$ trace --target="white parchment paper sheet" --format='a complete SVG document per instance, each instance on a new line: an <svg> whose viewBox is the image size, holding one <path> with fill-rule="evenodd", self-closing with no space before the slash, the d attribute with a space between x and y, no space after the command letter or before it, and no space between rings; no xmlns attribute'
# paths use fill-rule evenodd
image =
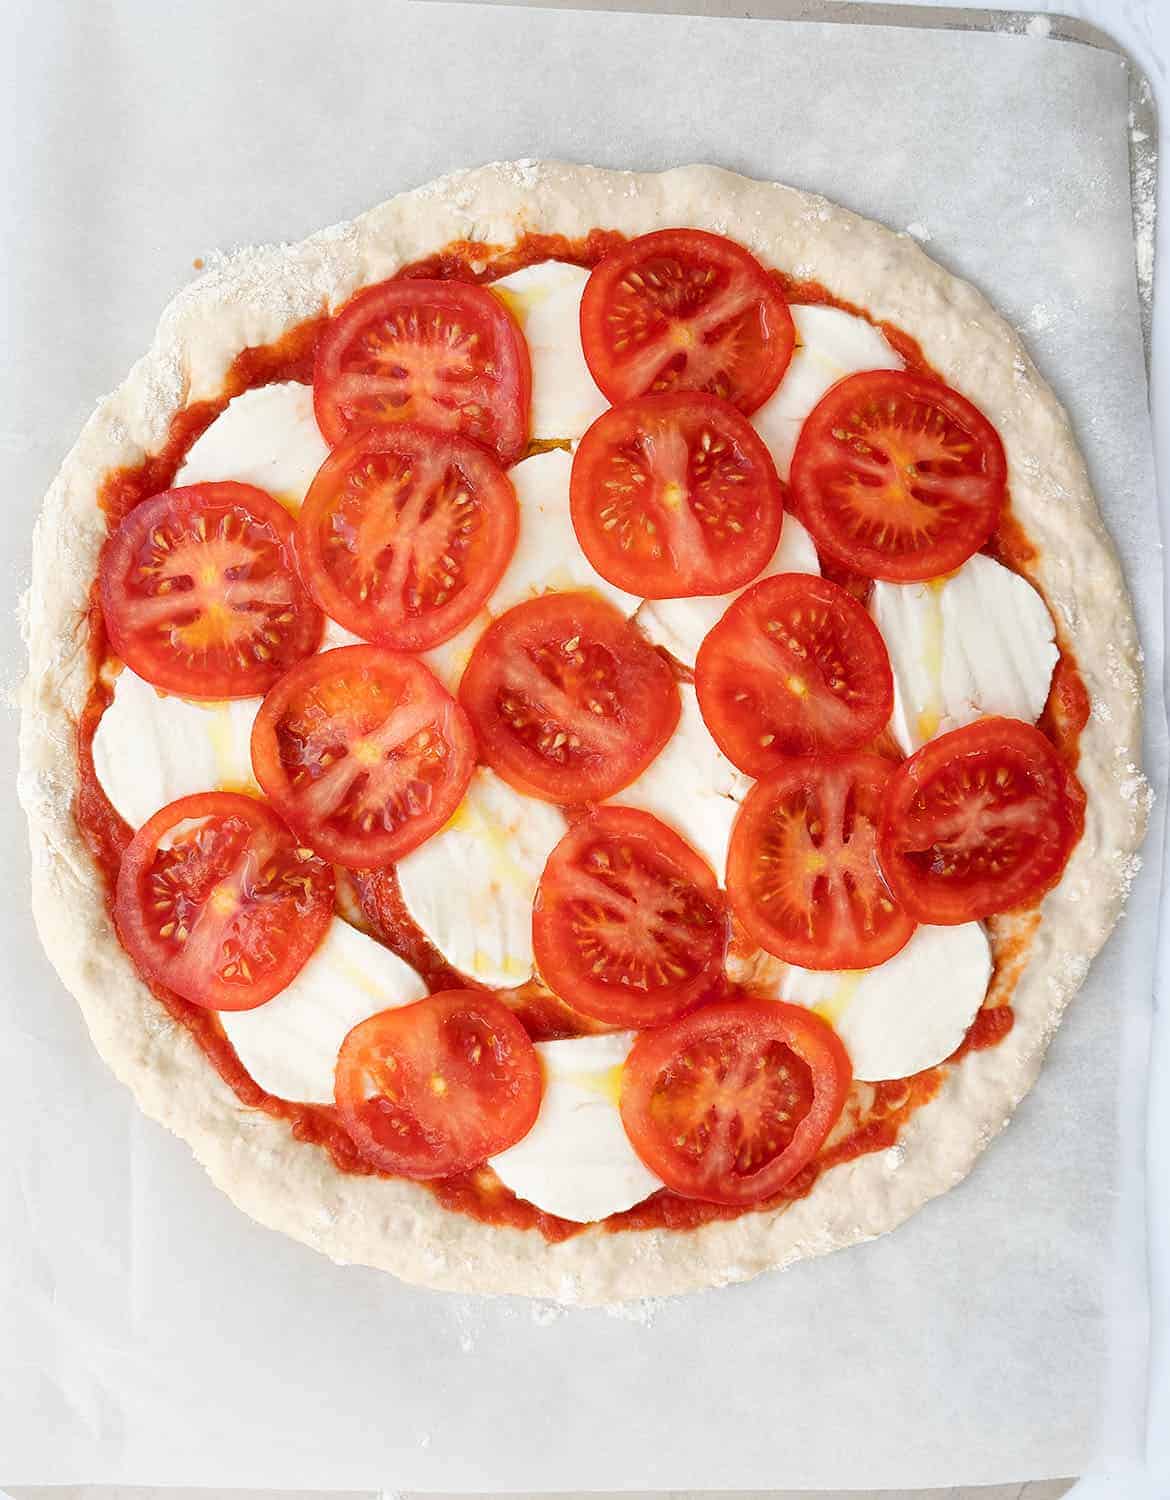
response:
<svg viewBox="0 0 1170 1500"><path fill-rule="evenodd" d="M213 1190L181 1144L146 1122L101 1066L31 933L19 814L6 802L0 832L8 899L0 903L4 1019L0 1042L0 1483L98 1482L445 1490L869 1486L988 1482L1079 1471L1105 1445L1122 1456L1139 1440L1146 1336L1140 1190L1140 1133L1158 850L1135 889L1128 916L1060 1030L1039 1085L969 1181L889 1238L734 1290L611 1314L426 1295L364 1270L336 1267L250 1223ZM948 266L976 280L1017 324L1070 408L1136 591L1151 672L1152 770L1162 778L1160 572L1129 221L1124 71L1110 55L1025 38L333 0L327 5L218 0L180 9L137 0L46 6L13 5L0 72L0 156L9 193L3 265L8 324L0 380L8 522L0 542L4 583L16 595L39 497L98 392L113 385L148 341L159 307L211 247L300 235L452 167L500 157L542 155L645 169L700 159L814 188L921 237Z"/></svg>

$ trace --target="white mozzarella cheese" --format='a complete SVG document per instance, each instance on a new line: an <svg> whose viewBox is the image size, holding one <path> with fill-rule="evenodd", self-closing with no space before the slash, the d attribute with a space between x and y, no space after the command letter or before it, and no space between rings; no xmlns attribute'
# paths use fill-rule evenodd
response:
<svg viewBox="0 0 1170 1500"><path fill-rule="evenodd" d="M341 647L365 643L363 638L351 632L330 617L326 616L319 651L325 651Z"/></svg>
<svg viewBox="0 0 1170 1500"><path fill-rule="evenodd" d="M892 728L903 748L910 752L938 735L992 713L1034 722L1043 710L1058 655L1053 621L1041 596L1028 581L987 556L975 554L953 575L919 584L875 583L870 609L887 646L896 687Z"/></svg>
<svg viewBox="0 0 1170 1500"><path fill-rule="evenodd" d="M335 916L318 948L292 982L271 1000L253 1010L219 1012L221 1023L241 1062L255 1082L274 1096L300 1102L333 1103L335 1063L342 1041L352 1028L372 1015L413 1002L428 993L420 976L393 952Z"/></svg>
<svg viewBox="0 0 1170 1500"><path fill-rule="evenodd" d="M846 376L866 370L903 368L903 362L879 330L865 319L831 307L815 305L794 305L791 309L799 341L788 368L773 396L753 414L752 422L768 446L782 479L787 479L801 425L829 388Z"/></svg>
<svg viewBox="0 0 1170 1500"><path fill-rule="evenodd" d="M519 503L520 522L516 549L505 572L486 604L493 618L517 604L549 591L595 590L628 615L635 613L639 599L611 585L594 570L581 548L572 524L569 497L572 455L563 449L553 449L530 457L509 471Z"/></svg>
<svg viewBox="0 0 1170 1500"><path fill-rule="evenodd" d="M219 702L198 702L163 693L125 667L115 680L113 700L100 719L92 747L97 779L118 813L135 829L161 808L181 796L214 790L258 790L252 771L250 744L252 726L262 700L258 697Z"/></svg>
<svg viewBox="0 0 1170 1500"><path fill-rule="evenodd" d="M536 1044L544 1068L545 1084L540 1113L528 1136L489 1162L510 1191L546 1212L578 1223L592 1222L631 1207L662 1187L662 1181L641 1162L626 1136L618 1108L622 1067L634 1042L635 1033L625 1032Z"/></svg>
<svg viewBox="0 0 1170 1500"><path fill-rule="evenodd" d="M452 695L456 695L463 674L480 637L492 621L492 616L485 608L454 636L439 645L420 654L422 660Z"/></svg>
<svg viewBox="0 0 1170 1500"><path fill-rule="evenodd" d="M232 480L257 486L269 493L291 510L298 510L311 483L330 450L321 435L314 417L312 387L294 381L254 388L231 400L226 408L192 446L175 480L176 485Z"/></svg>
<svg viewBox="0 0 1170 1500"><path fill-rule="evenodd" d="M701 643L729 606L745 589L718 596L699 596L675 599L651 599L643 601L637 612L636 621L651 641L662 647L683 664L693 667ZM772 575L787 572L819 574L820 568L815 546L806 528L793 515L785 514L780 541L771 559L752 584Z"/></svg>
<svg viewBox="0 0 1170 1500"><path fill-rule="evenodd" d="M532 371L532 436L538 439L578 439L609 404L594 383L582 351L579 322L581 297L590 272L568 263L549 261L517 271L491 284L491 290L501 297L520 324L528 345Z"/></svg>
<svg viewBox="0 0 1170 1500"><path fill-rule="evenodd" d="M638 607L639 599L611 585L595 571L580 548L572 523L569 504L569 482L573 458L567 451L555 448L528 458L508 471L516 492L519 509L519 527L516 547L509 565L480 613L453 638L425 653L422 657L450 691L455 692L477 641L492 620L514 606L547 592L593 590L630 616Z"/></svg>
<svg viewBox="0 0 1170 1500"><path fill-rule="evenodd" d="M874 969L849 972L810 971L791 966L783 969L777 983L777 997L811 1008L834 1026L850 1055L855 1077L867 1081L906 1077L943 1061L959 1046L984 1000L993 967L989 942L981 923L953 926L920 926L900 953Z"/></svg>
<svg viewBox="0 0 1170 1500"><path fill-rule="evenodd" d="M693 685L679 684L682 706L678 726L668 743L648 768L632 783L610 801L646 810L674 829L708 860L722 884L731 830L739 805L753 783L721 753L703 720Z"/></svg>
<svg viewBox="0 0 1170 1500"><path fill-rule="evenodd" d="M563 814L555 807L515 791L490 770L477 769L462 803L446 826L396 865L401 892L410 915L452 966L483 983L502 987L517 986L533 975L532 906L546 859L567 828Z"/></svg>

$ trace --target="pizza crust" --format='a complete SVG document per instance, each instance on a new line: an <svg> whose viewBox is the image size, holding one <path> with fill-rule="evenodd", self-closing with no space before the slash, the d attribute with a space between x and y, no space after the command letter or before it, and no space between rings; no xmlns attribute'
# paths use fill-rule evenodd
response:
<svg viewBox="0 0 1170 1500"><path fill-rule="evenodd" d="M1150 797L1140 771L1141 658L1129 596L1064 412L1010 327L975 289L939 267L911 240L815 196L700 165L645 176L558 164L494 164L440 179L294 246L269 247L229 256L179 294L164 313L152 348L90 418L48 494L36 528L27 620L30 667L22 698L20 795L30 821L34 915L42 940L63 981L78 999L99 1052L147 1113L187 1141L214 1181L250 1216L342 1262L367 1263L424 1286L464 1292L519 1293L585 1304L672 1294L736 1281L884 1233L964 1177L1031 1085L1064 1009L1117 919L1136 865ZM1034 571L1083 676L1094 709L1081 740L1080 776L1088 797L1085 833L1058 888L1044 901L1042 922L1013 997L1017 1021L1005 1041L951 1069L938 1095L911 1118L894 1150L866 1155L823 1175L810 1196L786 1207L682 1233L587 1231L560 1244L443 1210L429 1192L410 1182L342 1174L323 1149L294 1139L285 1122L241 1105L186 1030L167 1015L137 976L108 916L102 878L75 824L76 724L91 683L87 608L105 525L95 499L102 475L161 448L174 412L217 393L239 349L277 340L288 328L458 238L507 245L529 231L578 237L599 226L634 235L678 223L734 236L769 264L818 282L916 337L930 363L987 414L1005 441L1014 511L1041 555Z"/></svg>

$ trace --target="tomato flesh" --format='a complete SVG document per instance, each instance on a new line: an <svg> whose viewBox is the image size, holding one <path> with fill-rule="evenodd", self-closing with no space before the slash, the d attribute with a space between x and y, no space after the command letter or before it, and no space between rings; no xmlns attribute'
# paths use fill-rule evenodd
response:
<svg viewBox="0 0 1170 1500"><path fill-rule="evenodd" d="M607 807L575 825L553 850L540 882L533 913L534 952L542 978L559 996L590 1016L617 1026L646 1027L672 1020L708 993L720 980L726 940L724 905L714 873L691 847L653 816L638 809Z"/></svg>
<svg viewBox="0 0 1170 1500"><path fill-rule="evenodd" d="M435 832L451 817L463 796L475 764L474 739L465 713L419 660L373 646L351 646L324 652L287 674L265 698L253 727L251 748L254 774L275 806L306 843L326 857L347 868L377 867L397 861Z"/></svg>
<svg viewBox="0 0 1170 1500"><path fill-rule="evenodd" d="M822 551L840 565L874 578L898 582L923 581L954 570L987 542L997 527L1005 500L1006 458L997 430L973 404L941 382L904 371L872 371L852 375L832 386L803 424L789 469L793 508Z"/></svg>
<svg viewBox="0 0 1170 1500"><path fill-rule="evenodd" d="M290 984L322 939L333 914L334 880L331 867L298 842L273 811L256 798L218 791L185 797L162 808L137 831L123 855L116 888L115 913L119 937L142 973L196 1005L215 1010L245 1010L261 1005Z"/></svg>
<svg viewBox="0 0 1170 1500"><path fill-rule="evenodd" d="M778 544L783 516L783 491L768 450L750 425L731 404L705 394L684 392L645 397L609 409L586 431L574 459L571 484L572 518L577 537L590 562L605 579L632 594L656 598L726 593L746 585L767 564Z"/></svg>
<svg viewBox="0 0 1170 1500"><path fill-rule="evenodd" d="M358 1024L342 1042L336 1070L335 1097L344 1124L365 1160L382 1171L418 1180L441 1178L467 1171L521 1139L536 1121L543 1084L538 1056L522 1025L499 1001L485 991L453 990L438 993L400 1009L382 1012Z"/></svg>
<svg viewBox="0 0 1170 1500"><path fill-rule="evenodd" d="M633 781L665 745L677 724L681 709L678 687L666 662L613 606L592 593L549 594L516 606L494 621L477 644L460 684L460 699L474 726L482 756L497 773L519 790L558 803L604 800Z"/></svg>
<svg viewBox="0 0 1170 1500"><path fill-rule="evenodd" d="M849 750L867 744L887 726L893 705L893 678L884 641L866 610L841 586L814 575L791 573L766 577L735 600L703 641L696 659L695 685L704 720L723 752L745 773L759 778L781 767L788 758Z"/></svg>
<svg viewBox="0 0 1170 1500"><path fill-rule="evenodd" d="M754 1204L777 1193L815 1156L842 1111L851 1080L850 1058L832 1028L810 1011L780 1002L741 1000L705 1006L661 1029L643 1033L636 1041L624 1068L620 1107L625 1130L638 1155L676 1194L734 1206Z"/></svg>
<svg viewBox="0 0 1170 1500"><path fill-rule="evenodd" d="M899 901L920 921L949 926L1035 903L1057 883L1084 828L1085 794L1075 776L1041 732L1019 720L988 718L933 739L896 770L886 792L879 849L882 868Z"/></svg>
<svg viewBox="0 0 1170 1500"><path fill-rule="evenodd" d="M123 519L102 551L99 585L104 619L112 648L137 674L165 691L196 698L227 699L263 693L284 671L318 647L324 622L296 572L292 521L277 500L253 486L223 481L168 490L134 507Z"/></svg>
<svg viewBox="0 0 1170 1500"><path fill-rule="evenodd" d="M728 897L733 911L756 943L775 956L801 967L826 970L871 968L885 961L906 945L917 923L890 891L877 863L876 849L884 796L893 768L890 762L873 754L795 760L755 785L743 803L733 827L727 866Z"/></svg>
<svg viewBox="0 0 1170 1500"><path fill-rule="evenodd" d="M314 372L314 403L318 426L332 446L358 427L413 422L441 431L457 432L491 450L505 467L522 457L528 437L531 378L528 350L521 330L501 300L482 287L455 281L436 281L410 278L385 282L360 292L329 322L318 348Z"/></svg>
<svg viewBox="0 0 1170 1500"><path fill-rule="evenodd" d="M317 474L297 520L297 548L311 591L325 612L349 630L373 642L402 650L423 651L449 638L474 617L499 580L515 548L519 511L511 482L490 454L468 440L405 423L392 427L360 430L336 449Z"/></svg>
<svg viewBox="0 0 1170 1500"><path fill-rule="evenodd" d="M581 303L581 334L585 357L597 385L613 404L661 391L704 391L728 400L747 415L771 396L788 366L795 343L795 327L779 285L746 249L725 237L693 229L669 229L642 236L617 247L591 273Z"/></svg>

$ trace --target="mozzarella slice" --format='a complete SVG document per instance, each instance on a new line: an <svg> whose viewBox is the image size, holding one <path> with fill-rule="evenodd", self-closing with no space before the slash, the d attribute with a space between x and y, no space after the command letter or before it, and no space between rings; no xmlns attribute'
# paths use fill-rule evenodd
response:
<svg viewBox="0 0 1170 1500"><path fill-rule="evenodd" d="M831 307L815 305L795 305L791 307L799 343L776 392L753 416L751 420L770 450L781 478L788 479L792 456L802 424L830 387L846 376L866 370L903 368L903 362L879 330L865 319Z"/></svg>
<svg viewBox="0 0 1170 1500"><path fill-rule="evenodd" d="M526 600L549 591L595 590L629 615L638 608L639 599L610 584L596 572L582 551L572 524L569 495L572 455L561 448L534 455L509 470L520 508L520 525L515 553L499 583L486 603L493 617Z"/></svg>
<svg viewBox="0 0 1170 1500"><path fill-rule="evenodd" d="M365 644L364 638L354 634L328 616L326 616L319 651L325 651L351 645Z"/></svg>
<svg viewBox="0 0 1170 1500"><path fill-rule="evenodd" d="M336 1058L344 1037L356 1025L374 1014L411 1003L428 993L420 975L388 949L335 916L323 940L295 979L271 1000L253 1010L219 1012L220 1021L241 1062L255 1082L269 1093L296 1102L333 1103Z"/></svg>
<svg viewBox="0 0 1170 1500"><path fill-rule="evenodd" d="M254 388L231 400L226 408L192 446L176 478L176 485L232 480L262 488L293 511L298 510L315 475L330 451L319 431L314 417L312 386L289 382Z"/></svg>
<svg viewBox="0 0 1170 1500"><path fill-rule="evenodd" d="M490 290L502 298L521 326L527 340L532 370L532 437L539 439L578 439L608 405L592 379L582 351L579 322L581 297L590 272L576 266L550 260L513 273L491 284Z"/></svg>
<svg viewBox="0 0 1170 1500"><path fill-rule="evenodd" d="M663 1186L661 1180L641 1163L625 1133L618 1107L622 1069L636 1035L626 1032L541 1043L536 1046L544 1067L545 1085L539 1116L527 1136L489 1162L511 1192L547 1212L578 1223L592 1222L633 1206Z"/></svg>
<svg viewBox="0 0 1170 1500"><path fill-rule="evenodd" d="M693 667L701 642L730 606L745 590L741 589L723 595L642 601L635 620L653 643L662 647L683 664ZM809 533L793 515L785 514L780 541L771 559L752 584L765 577L784 572L819 574L820 568L815 546Z"/></svg>
<svg viewBox="0 0 1170 1500"><path fill-rule="evenodd" d="M252 772L250 745L252 725L262 700L258 697L218 702L197 702L163 693L125 667L116 678L113 700L100 719L93 743L94 766L98 781L116 810L135 829L162 807L181 796L214 790L259 791Z"/></svg>
<svg viewBox="0 0 1170 1500"><path fill-rule="evenodd" d="M609 801L643 809L673 828L706 859L722 882L731 830L739 805L753 783L722 754L704 723L693 686L680 683L681 715L674 734L650 766L629 786Z"/></svg>
<svg viewBox="0 0 1170 1500"><path fill-rule="evenodd" d="M1054 624L1042 597L1028 581L985 555L975 554L953 575L919 584L875 583L870 609L888 648L895 686L892 728L902 747L910 752L938 735L992 713L1034 722L1042 712L1058 655Z"/></svg>
<svg viewBox="0 0 1170 1500"><path fill-rule="evenodd" d="M514 606L550 591L594 590L629 616L638 608L639 599L611 585L594 570L581 549L572 525L569 504L569 482L573 458L568 452L556 448L528 458L508 471L518 499L520 520L516 547L507 569L481 612L452 639L423 654L423 658L449 690L454 692L478 640L491 621Z"/></svg>
<svg viewBox="0 0 1170 1500"><path fill-rule="evenodd" d="M959 1046L984 999L993 969L989 940L980 923L946 927L921 925L899 953L874 969L850 972L818 972L787 966L778 978L777 997L811 1008L834 1026L850 1055L855 1077L867 1082L906 1077L944 1061Z"/></svg>
<svg viewBox="0 0 1170 1500"><path fill-rule="evenodd" d="M463 802L445 827L396 865L401 892L409 914L454 968L488 985L517 986L533 975L532 908L538 883L550 852L566 831L566 820L557 808L515 791L490 770L481 768L475 773Z"/></svg>

